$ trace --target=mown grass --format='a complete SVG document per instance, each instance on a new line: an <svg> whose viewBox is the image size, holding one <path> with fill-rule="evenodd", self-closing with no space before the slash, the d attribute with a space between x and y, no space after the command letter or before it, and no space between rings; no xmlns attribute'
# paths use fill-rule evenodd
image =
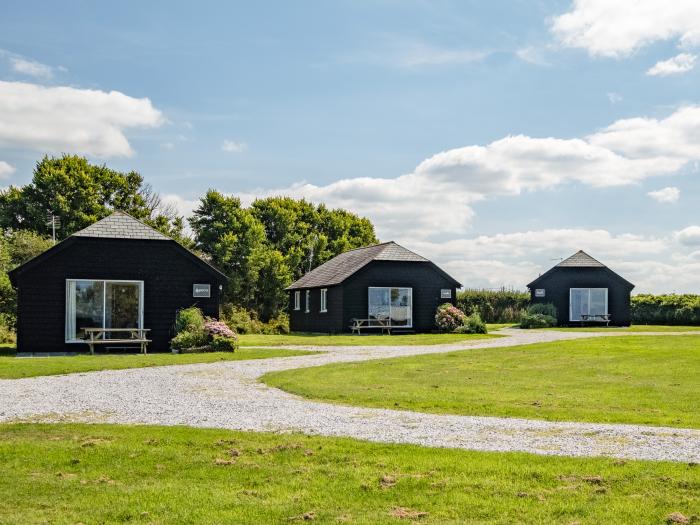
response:
<svg viewBox="0 0 700 525"><path fill-rule="evenodd" d="M132 354L116 355L112 354L82 355L63 357L16 357L6 356L0 357L0 379L9 379L114 369L121 369L173 365L268 358L304 355L312 352L298 350L247 348L240 348L235 352L224 352L189 354Z"/></svg>
<svg viewBox="0 0 700 525"><path fill-rule="evenodd" d="M294 434L248 433L178 427L113 426L20 424L0 426L0 522L8 524L67 524L86 523L181 524L344 523L362 524L401 523L451 524L630 523L665 523L669 514L680 513L691 519L700 512L700 468L686 464L535 456L521 453L490 453L369 443L348 439L312 437Z"/></svg>
<svg viewBox="0 0 700 525"><path fill-rule="evenodd" d="M607 327L603 325L599 326L569 327L559 327L549 328L547 330L581 332L616 332L623 333L646 332L685 332L696 331L700 332L700 326L684 326L662 325L632 325L628 327Z"/></svg>
<svg viewBox="0 0 700 525"><path fill-rule="evenodd" d="M501 336L485 334L432 334L428 333L414 334L376 335L361 335L339 334L335 335L304 333L293 333L284 335L269 334L244 334L239 336L239 342L241 346L291 346L295 345L328 346L399 346L430 345L443 344L482 339Z"/></svg>
<svg viewBox="0 0 700 525"><path fill-rule="evenodd" d="M611 422L700 428L700 336L634 336L585 339L505 348L476 349L447 353L329 365L267 374L262 380L269 384L305 397L348 404L451 414L517 417L564 421Z"/></svg>

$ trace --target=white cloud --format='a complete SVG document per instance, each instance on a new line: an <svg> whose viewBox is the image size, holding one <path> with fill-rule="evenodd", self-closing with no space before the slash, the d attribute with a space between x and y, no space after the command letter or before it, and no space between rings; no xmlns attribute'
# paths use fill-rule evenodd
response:
<svg viewBox="0 0 700 525"><path fill-rule="evenodd" d="M696 225L692 225L694 226L689 226L675 233L675 237L678 242L683 245L688 246L700 246L700 226Z"/></svg>
<svg viewBox="0 0 700 525"><path fill-rule="evenodd" d="M11 174L15 171L15 168L8 163L4 161L0 161L0 179L6 179Z"/></svg>
<svg viewBox="0 0 700 525"><path fill-rule="evenodd" d="M132 156L134 152L124 133L127 128L144 128L160 126L164 121L162 113L154 107L148 98L137 99L116 91L109 92L69 87L45 87L29 83L0 81L0 146L28 148L45 152L72 152L100 157L123 156Z"/></svg>
<svg viewBox="0 0 700 525"><path fill-rule="evenodd" d="M9 58L13 69L13 70L17 72L25 75L47 79L51 78L53 75L53 69L49 66L36 61L28 60L17 56Z"/></svg>
<svg viewBox="0 0 700 525"><path fill-rule="evenodd" d="M680 190L676 187L666 187L661 189L653 191L647 193L648 196L660 203L674 203L678 201L680 197Z"/></svg>
<svg viewBox="0 0 700 525"><path fill-rule="evenodd" d="M221 147L222 151L236 153L240 153L245 151L249 148L245 142L240 142L229 140L224 140Z"/></svg>
<svg viewBox="0 0 700 525"><path fill-rule="evenodd" d="M666 76L686 73L694 68L697 59L696 55L686 53L682 53L665 61L658 61L653 67L648 70L646 74L650 76Z"/></svg>
<svg viewBox="0 0 700 525"><path fill-rule="evenodd" d="M536 65L543 66L547 66L551 65L546 59L541 49L533 46L530 46L518 49L515 53L517 57L525 62Z"/></svg>
<svg viewBox="0 0 700 525"><path fill-rule="evenodd" d="M700 3L696 0L673 0L669 2L658 0L574 0L571 9L565 13L552 19L551 30L564 46L584 48L592 56L624 57L647 45L660 41L675 41L684 46L692 46L700 43Z"/></svg>
<svg viewBox="0 0 700 525"><path fill-rule="evenodd" d="M420 40L387 35L374 44L370 49L356 53L342 61L351 63L360 62L402 68L414 68L426 66L458 65L481 61L489 55L488 51L467 48L439 46Z"/></svg>
<svg viewBox="0 0 700 525"><path fill-rule="evenodd" d="M177 213L185 217L190 217L195 209L199 206L200 202L199 199L192 200L186 199L176 194L166 194L161 196L161 198L163 205L168 205L174 207L177 211Z"/></svg>
<svg viewBox="0 0 700 525"><path fill-rule="evenodd" d="M623 97L619 94L614 92L607 92L607 97L610 102L610 103L615 104L622 101Z"/></svg>

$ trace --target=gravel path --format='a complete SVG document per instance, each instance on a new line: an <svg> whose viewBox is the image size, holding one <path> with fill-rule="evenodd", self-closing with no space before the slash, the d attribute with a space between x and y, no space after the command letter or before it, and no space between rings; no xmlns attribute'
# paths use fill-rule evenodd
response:
<svg viewBox="0 0 700 525"><path fill-rule="evenodd" d="M324 354L279 358L95 372L0 381L0 421L66 421L184 425L256 431L299 431L311 434L351 437L373 441L489 451L519 451L551 455L582 456L609 456L622 458L700 462L700 430L613 424L561 423L521 419L423 414L413 412L343 406L309 401L259 383L257 379L267 372L327 364L399 356L442 352L467 348L488 348L602 336L621 336L614 333L591 333L503 330L509 337L435 346L374 347L324 347Z"/></svg>

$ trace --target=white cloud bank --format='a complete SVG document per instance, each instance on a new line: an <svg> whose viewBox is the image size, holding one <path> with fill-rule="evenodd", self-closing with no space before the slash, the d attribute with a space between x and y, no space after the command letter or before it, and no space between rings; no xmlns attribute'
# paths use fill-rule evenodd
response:
<svg viewBox="0 0 700 525"><path fill-rule="evenodd" d="M647 193L648 196L660 203L674 203L678 201L680 197L680 190L676 187L666 187L659 190L652 191Z"/></svg>
<svg viewBox="0 0 700 525"><path fill-rule="evenodd" d="M623 57L628 56L644 46L660 41L676 41L682 46L695 46L700 44L700 3L696 0L574 0L571 9L565 13L552 19L551 30L564 46L586 49L591 56Z"/></svg>
<svg viewBox="0 0 700 525"><path fill-rule="evenodd" d="M695 66L697 57L694 55L686 53L682 53L665 61L659 61L645 73L650 76L665 76L682 74L692 70Z"/></svg>
<svg viewBox="0 0 700 525"><path fill-rule="evenodd" d="M245 142L240 142L229 140L224 140L221 147L222 151L232 153L241 153L247 150L249 148Z"/></svg>
<svg viewBox="0 0 700 525"><path fill-rule="evenodd" d="M0 179L4 179L6 178L15 171L15 168L8 163L4 161L0 161Z"/></svg>
<svg viewBox="0 0 700 525"><path fill-rule="evenodd" d="M0 146L23 148L58 153L67 151L99 157L132 156L134 152L125 134L125 130L131 128L149 128L164 124L163 114L146 98L134 98L117 91L105 91L67 87L46 87L29 83L0 81Z"/></svg>
<svg viewBox="0 0 700 525"><path fill-rule="evenodd" d="M52 78L53 74L53 69L49 66L36 61L30 60L20 57L10 57L11 66L14 71L25 75L47 79Z"/></svg>

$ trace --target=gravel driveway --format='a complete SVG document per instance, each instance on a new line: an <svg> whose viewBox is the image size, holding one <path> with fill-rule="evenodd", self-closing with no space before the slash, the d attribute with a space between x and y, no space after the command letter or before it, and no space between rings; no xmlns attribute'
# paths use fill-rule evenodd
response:
<svg viewBox="0 0 700 525"><path fill-rule="evenodd" d="M622 458L700 462L700 430L613 424L563 423L505 418L424 414L405 411L352 407L309 401L259 383L257 378L268 372L343 362L448 351L470 348L488 348L602 336L622 336L614 333L591 333L503 330L509 337L435 346L374 347L324 347L324 354L279 358L95 372L0 381L0 421L64 421L184 425L254 431L299 431L311 434L352 437L371 441L490 451L519 451L550 455L589 456L603 455Z"/></svg>

